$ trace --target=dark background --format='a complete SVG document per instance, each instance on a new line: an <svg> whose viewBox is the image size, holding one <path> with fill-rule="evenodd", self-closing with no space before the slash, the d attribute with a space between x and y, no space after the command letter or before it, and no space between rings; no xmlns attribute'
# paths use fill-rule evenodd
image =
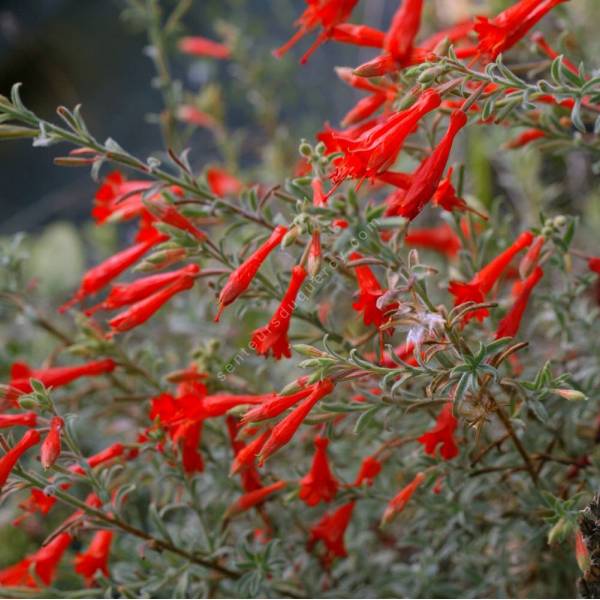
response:
<svg viewBox="0 0 600 600"><path fill-rule="evenodd" d="M147 42L145 34L121 16L126 4L117 0L1 0L0 5L0 93L7 95L13 82L22 82L22 96L26 105L45 118L55 119L55 106L82 104L84 116L92 133L101 141L111 136L135 155L146 156L162 146L158 125L146 123L148 116L162 109L160 92L150 86L154 73L152 62L143 52ZM284 134L295 148L300 137L312 137L326 119L335 123L352 104L352 96L331 72L336 64L356 64L371 57L374 52L332 43L303 68L295 64L306 43L282 61L277 61L269 53L293 33L292 23L305 7L303 0L198 0L184 20L185 33L206 35L218 40L214 23L222 18L239 28L256 71L255 75L271 93L274 113L278 121L287 124ZM87 171L53 166L52 157L66 154L68 147L33 148L29 140L0 144L0 235L22 230L33 231L57 218L78 221L88 218L91 198L96 186ZM259 148L261 141L255 111L239 65L217 61L194 60L176 55L173 64L174 76L183 81L185 87L195 91L208 82L217 81L223 88L225 122L232 129L242 126L256 132L254 145ZM355 17L383 28L395 3L384 0L369 0L361 5ZM209 135L200 131L191 141L194 163L200 165L217 157ZM249 151L243 158L249 165L258 158ZM168 8L172 6L168 0L162 3Z"/></svg>

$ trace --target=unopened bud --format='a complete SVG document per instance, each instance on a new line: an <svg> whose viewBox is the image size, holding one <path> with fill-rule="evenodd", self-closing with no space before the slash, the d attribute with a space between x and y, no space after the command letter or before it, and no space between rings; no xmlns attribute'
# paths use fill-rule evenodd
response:
<svg viewBox="0 0 600 600"><path fill-rule="evenodd" d="M306 344L296 344L292 347L300 354L306 356L317 358L327 357L328 355L314 347Z"/></svg>
<svg viewBox="0 0 600 600"><path fill-rule="evenodd" d="M418 83L424 84L429 83L433 81L445 72L445 67L437 65L424 70L417 79Z"/></svg>
<svg viewBox="0 0 600 600"><path fill-rule="evenodd" d="M450 38L446 37L439 42L434 48L433 53L439 56L447 56L451 43Z"/></svg>
<svg viewBox="0 0 600 600"><path fill-rule="evenodd" d="M299 153L303 156L307 158L311 157L313 153L312 147L306 142L304 141L300 144L299 149Z"/></svg>
<svg viewBox="0 0 600 600"><path fill-rule="evenodd" d="M570 401L582 401L587 400L587 396L578 390L553 388L550 391L555 394L560 396Z"/></svg>
<svg viewBox="0 0 600 600"><path fill-rule="evenodd" d="M549 545L553 545L556 542L562 541L571 531L573 526L565 517L561 517L550 530L547 537L547 541Z"/></svg>
<svg viewBox="0 0 600 600"><path fill-rule="evenodd" d="M299 227L295 224L284 236L281 243L281 248L285 248L289 246L295 242L301 232Z"/></svg>

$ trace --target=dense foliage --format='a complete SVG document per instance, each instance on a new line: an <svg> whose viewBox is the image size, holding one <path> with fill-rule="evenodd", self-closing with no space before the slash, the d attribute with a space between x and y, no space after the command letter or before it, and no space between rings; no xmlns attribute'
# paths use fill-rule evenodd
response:
<svg viewBox="0 0 600 600"><path fill-rule="evenodd" d="M278 59L312 69L333 42L363 47L370 58L358 66L336 68L336 75L357 95L338 129L327 122L312 140L301 140L293 165L268 97L248 54L249 34L221 20L212 39L185 30L192 1L128 0L124 16L132 26L145 30L165 110L147 126L160 125L165 147L146 159L134 156L110 138L101 143L87 127L81 109L58 108L56 121L42 119L23 103L18 83L0 102L0 139L30 138L35 146L69 145L57 166L90 168L97 187L90 213L96 230L84 235L96 258L67 297L58 298L51 279L31 277L37 242L17 237L3 244L1 280L5 375L0 419L3 542L25 539L16 557L1 550L0 592L3 597L560 597L580 592L591 597L600 586L597 502L580 515L598 488L599 285L597 172L600 167L600 80L568 33L586 0L516 0L460 16L431 0L396 0L385 31L359 22L360 0L307 0L292 38L260 63L265 70ZM254 105L265 143L261 166L243 164L249 139L227 126L222 98L210 82L193 92L172 75L171 61L183 59L201 64L228 63ZM72 280L77 259L51 252L65 240L64 230L41 261L58 278ZM223 163L196 167L193 156L197 131L213 136ZM102 249L117 226L123 242L107 256ZM284 165L290 177L277 180Z"/></svg>

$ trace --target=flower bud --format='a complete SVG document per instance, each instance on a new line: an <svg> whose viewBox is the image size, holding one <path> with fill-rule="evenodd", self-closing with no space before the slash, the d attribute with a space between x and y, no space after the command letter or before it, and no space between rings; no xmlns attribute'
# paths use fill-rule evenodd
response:
<svg viewBox="0 0 600 600"><path fill-rule="evenodd" d="M570 401L580 401L587 400L587 396L578 390L553 388L550 391L555 394L560 396Z"/></svg>

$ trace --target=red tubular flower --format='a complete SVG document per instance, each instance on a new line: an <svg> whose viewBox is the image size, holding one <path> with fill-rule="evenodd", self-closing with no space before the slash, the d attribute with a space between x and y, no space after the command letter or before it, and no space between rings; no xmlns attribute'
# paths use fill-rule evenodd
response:
<svg viewBox="0 0 600 600"><path fill-rule="evenodd" d="M456 46L460 42L467 41L469 36L473 31L473 21L468 19L457 23L445 29L439 31L433 34L424 40L419 44L419 48L426 52L433 52L439 44L445 40L447 40ZM464 48L455 48L455 51L464 50Z"/></svg>
<svg viewBox="0 0 600 600"><path fill-rule="evenodd" d="M399 492L388 504L383 514L381 524L384 525L393 520L405 507L414 494L417 489L425 479L425 475L421 472L419 472L412 481Z"/></svg>
<svg viewBox="0 0 600 600"><path fill-rule="evenodd" d="M18 442L7 452L0 458L0 492L6 482L12 470L23 454L30 448L39 443L40 439L40 433L36 430L28 430Z"/></svg>
<svg viewBox="0 0 600 600"><path fill-rule="evenodd" d="M117 253L91 269L85 274L81 282L80 287L72 299L61 306L59 310L63 312L67 310L71 307L85 298L100 291L114 279L134 264L156 244L166 241L167 237L155 231L148 234L147 238Z"/></svg>
<svg viewBox="0 0 600 600"><path fill-rule="evenodd" d="M14 414L0 414L0 429L18 426L35 427L37 423L37 417L36 413L30 412L24 412L26 413Z"/></svg>
<svg viewBox="0 0 600 600"><path fill-rule="evenodd" d="M546 135L544 131L538 129L532 128L524 131L516 137L506 143L505 147L509 149L515 149L523 147L527 145L536 140L544 138Z"/></svg>
<svg viewBox="0 0 600 600"><path fill-rule="evenodd" d="M307 274L303 266L297 265L292 269L290 282L279 306L270 321L267 325L254 331L251 344L258 354L267 357L271 351L274 358L278 360L284 356L290 359L291 353L288 337L288 332L297 296Z"/></svg>
<svg viewBox="0 0 600 600"><path fill-rule="evenodd" d="M0 585L8 587L16 587L20 586L32 588L38 588L37 582L30 573L30 569L33 568L37 576L44 584L48 586L52 583L62 556L72 541L72 537L67 533L61 533L54 538L51 542L44 546L34 553L27 556L18 563L0 571Z"/></svg>
<svg viewBox="0 0 600 600"><path fill-rule="evenodd" d="M408 173L396 172L391 171L387 171L378 175L377 179L401 189L406 190L411 186L412 180L412 175Z"/></svg>
<svg viewBox="0 0 600 600"><path fill-rule="evenodd" d="M527 231L522 233L512 245L494 259L477 273L470 282L466 283L451 281L449 287L449 292L455 296L455 306L471 301L478 303L483 302L486 294L490 291L498 279L514 257L517 254L532 243L533 239L531 232ZM466 314L464 318L464 323L468 322L471 318L476 318L481 321L490 313L487 309L480 309Z"/></svg>
<svg viewBox="0 0 600 600"><path fill-rule="evenodd" d="M161 198L157 198L152 201L145 202L145 205L149 212L160 221L173 227L188 232L199 241L204 241L206 238L206 234L198 229L185 217L179 212L173 204L167 202Z"/></svg>
<svg viewBox="0 0 600 600"><path fill-rule="evenodd" d="M366 456L363 460L353 486L360 487L365 483L370 487L373 483L374 479L378 476L382 469L382 465L380 461L371 456Z"/></svg>
<svg viewBox="0 0 600 600"><path fill-rule="evenodd" d="M76 572L85 578L88 588L93 585L95 575L99 571L103 573L107 578L109 574L108 562L113 535L113 532L109 530L101 530L96 532L88 548L83 552L76 555L74 561L74 567Z"/></svg>
<svg viewBox="0 0 600 600"><path fill-rule="evenodd" d="M378 301L384 292L375 276L367 264L354 267L359 287L359 296L357 301L352 305L354 310L358 312L363 312L363 321L366 326L373 324L377 327L381 327L388 318L387 314L397 306L396 302L381 308L378 307ZM352 252L349 257L352 260L359 260L364 257L359 252Z"/></svg>
<svg viewBox="0 0 600 600"><path fill-rule="evenodd" d="M373 115L388 100L388 96L385 94L376 93L361 99L351 110L346 113L341 122L343 126L351 125L359 122Z"/></svg>
<svg viewBox="0 0 600 600"><path fill-rule="evenodd" d="M522 279L527 277L538 263L541 251L546 241L545 237L541 235L538 235L533 242L519 264L519 274Z"/></svg>
<svg viewBox="0 0 600 600"><path fill-rule="evenodd" d="M439 206L450 213L454 210L461 212L471 212L477 215L484 220L487 220L487 217L469 206L467 204L464 199L458 196L452 182L453 167L449 167L446 176L439 184L433 196L433 201L434 205Z"/></svg>
<svg viewBox="0 0 600 600"><path fill-rule="evenodd" d="M112 310L135 303L148 297L152 294L161 289L187 275L194 275L199 272L199 268L192 264L170 272L162 273L142 278L132 282L113 284L110 292L106 299L100 304L93 308L85 311L88 316L99 310Z"/></svg>
<svg viewBox="0 0 600 600"><path fill-rule="evenodd" d="M266 400L259 405L249 410L242 418L242 424L262 421L274 418L278 416L302 400L308 397L314 390L315 386L308 386L290 395L275 395L271 398Z"/></svg>
<svg viewBox="0 0 600 600"><path fill-rule="evenodd" d="M307 269L309 274L314 278L318 273L321 267L322 261L321 236L320 231L315 229L312 234L307 263Z"/></svg>
<svg viewBox="0 0 600 600"><path fill-rule="evenodd" d="M119 171L114 171L105 177L95 196L92 216L98 225L102 224L108 221L126 221L140 216L144 210L144 206L142 202L142 194L154 184L150 181L142 180L126 180Z"/></svg>
<svg viewBox="0 0 600 600"><path fill-rule="evenodd" d="M225 285L222 289L219 295L219 308L214 322L218 322L225 307L232 303L245 291L265 260L275 247L279 245L287 232L287 228L282 226L277 226L273 231L270 236L256 251L231 273Z"/></svg>
<svg viewBox="0 0 600 600"><path fill-rule="evenodd" d="M109 320L109 324L111 328L111 333L121 333L127 331L140 325L146 321L151 317L167 302L175 295L181 292L192 288L200 269L197 265L189 265L189 268L181 276L168 286L158 290L146 298L134 303L126 310Z"/></svg>
<svg viewBox="0 0 600 600"><path fill-rule="evenodd" d="M181 453L182 465L185 473L203 472L204 468L204 463L203 458L199 450L200 441L202 433L202 423L195 423L191 422L185 424L179 428L177 436L174 436L173 441L176 443L181 442Z"/></svg>
<svg viewBox="0 0 600 600"><path fill-rule="evenodd" d="M242 190L244 186L239 180L225 170L216 168L209 168L206 172L206 177L208 185L213 194L219 197L232 196L238 195Z"/></svg>
<svg viewBox="0 0 600 600"><path fill-rule="evenodd" d="M397 203L389 206L385 214L390 215L399 215L413 221L432 198L439 184L446 166L455 137L467 122L467 116L461 109L452 113L447 131L434 150L428 157L423 160L413 175L410 187Z"/></svg>
<svg viewBox="0 0 600 600"><path fill-rule="evenodd" d="M332 29L348 19L359 0L306 0L307 8L295 23L299 28L288 42L272 53L279 59L294 46L300 39L320 26L323 30L317 37L315 41L301 59L301 63L305 63L313 52L325 41L332 36Z"/></svg>
<svg viewBox="0 0 600 600"><path fill-rule="evenodd" d="M311 189L313 193L313 205L316 207L322 207L326 206L327 202L327 198L324 193L323 184L320 178L316 177L311 180Z"/></svg>
<svg viewBox="0 0 600 600"><path fill-rule="evenodd" d="M590 257L588 260L588 266L589 270L590 270L599 274L600 274L600 257Z"/></svg>
<svg viewBox="0 0 600 600"><path fill-rule="evenodd" d="M288 415L281 420L273 429L268 439L261 450L259 457L259 466L262 466L267 459L279 449L290 441L304 420L318 401L330 393L334 387L334 383L329 379L324 379L316 384L308 397L304 400Z"/></svg>
<svg viewBox="0 0 600 600"><path fill-rule="evenodd" d="M384 48L391 56L397 64L404 66L409 58L412 50L414 41L420 29L423 0L402 0L401 4L394 16L390 27L385 37Z"/></svg>
<svg viewBox="0 0 600 600"><path fill-rule="evenodd" d="M310 529L310 535L307 546L310 552L318 541L322 541L326 549L326 555L324 559L324 563L328 568L335 557L345 558L347 554L344 542L345 534L350 522L355 505L355 500L343 505L333 512L325 513L318 523Z"/></svg>
<svg viewBox="0 0 600 600"><path fill-rule="evenodd" d="M377 29L363 25L358 25L347 23L342 23L333 27L330 31L330 38L338 42L364 47L368 47L383 48L384 42L386 35L385 33Z"/></svg>
<svg viewBox="0 0 600 600"><path fill-rule="evenodd" d="M215 58L216 59L228 59L231 55L230 49L225 45L201 36L188 36L180 38L178 45L179 49L182 53L195 56Z"/></svg>
<svg viewBox="0 0 600 600"><path fill-rule="evenodd" d="M441 253L451 258L455 257L461 247L461 241L450 225L444 223L435 227L416 229L411 229L405 238L405 243L409 246L427 248Z"/></svg>
<svg viewBox="0 0 600 600"><path fill-rule="evenodd" d="M274 395L270 393L261 395L237 395L224 393L222 394L217 394L205 397L202 401L200 410L203 417L208 418L222 416L235 407L247 405L261 404L266 401L270 400Z"/></svg>
<svg viewBox="0 0 600 600"><path fill-rule="evenodd" d="M66 385L75 380L82 377L93 376L97 376L112 372L117 364L111 359L103 359L74 366L56 367L44 369L34 370L23 363L14 363L11 369L11 380L9 385L12 389L9 395L12 399L21 395L33 391L29 380L34 379L41 381L47 387L55 388Z"/></svg>
<svg viewBox="0 0 600 600"><path fill-rule="evenodd" d="M542 33L538 31L533 33L532 39L541 51L549 57L550 59L555 60L559 55L549 44L544 37ZM569 59L563 57L563 62L564 66L574 74L576 75L580 74L577 68Z"/></svg>
<svg viewBox="0 0 600 600"><path fill-rule="evenodd" d="M374 178L388 170L395 161L402 147L405 138L412 133L422 117L439 106L441 102L441 98L437 92L431 89L425 91L412 106L405 110L393 114L370 127L364 130L340 132L328 132L329 147L334 151L339 151L343 152L343 157L335 161L336 168L330 177L335 187L348 178L358 179L360 184L365 178Z"/></svg>
<svg viewBox="0 0 600 600"><path fill-rule="evenodd" d="M100 465L110 461L123 455L125 451L125 447L120 443L115 443L101 451L87 458L87 462L90 468L94 468ZM84 475L85 471L81 465L77 464L70 467L68 470L75 474Z"/></svg>
<svg viewBox="0 0 600 600"><path fill-rule="evenodd" d="M61 433L64 426L63 418L55 416L51 419L49 432L41 445L40 458L43 469L47 469L54 464L60 454L61 448Z"/></svg>
<svg viewBox="0 0 600 600"><path fill-rule="evenodd" d="M246 511L260 504L269 496L285 488L287 484L285 481L278 481L272 484L255 490L245 494L241 497L228 508L225 514L225 519L230 519L230 518Z"/></svg>
<svg viewBox="0 0 600 600"><path fill-rule="evenodd" d="M544 16L559 4L567 0L520 0L494 18L478 17L474 27L479 37L478 50L485 56L491 60L495 60L499 54L506 52L525 36Z"/></svg>
<svg viewBox="0 0 600 600"><path fill-rule="evenodd" d="M231 466L230 472L230 476L235 474L245 468L253 467L256 458L271 433L271 429L267 429L250 442L241 448L239 450L236 454Z"/></svg>
<svg viewBox="0 0 600 600"><path fill-rule="evenodd" d="M579 567L582 573L586 573L589 569L591 565L590 553L588 549L583 535L580 529L577 529L575 536L575 550L576 560Z"/></svg>
<svg viewBox="0 0 600 600"><path fill-rule="evenodd" d="M518 294L512 307L503 319L499 323L496 333L496 338L509 337L514 337L518 332L523 315L528 303L531 294L534 288L543 276L543 270L538 266L527 278L520 287Z"/></svg>
<svg viewBox="0 0 600 600"><path fill-rule="evenodd" d="M339 483L331 472L327 455L327 447L329 442L328 438L316 437L314 441L315 445L315 453L310 471L301 479L300 483L299 498L309 506L315 506L320 502L331 502L335 497L339 487Z"/></svg>
<svg viewBox="0 0 600 600"><path fill-rule="evenodd" d="M441 445L440 454L444 460L450 460L459 454L459 450L454 439L454 433L458 425L458 421L454 416L452 412L453 406L451 402L447 402L443 407L438 416L434 427L419 437L418 441L423 444L425 453L434 456L438 445Z"/></svg>
<svg viewBox="0 0 600 600"><path fill-rule="evenodd" d="M196 106L187 104L179 106L176 113L177 119L182 122L193 126L205 128L211 130L217 128L217 122L213 116L197 108Z"/></svg>

